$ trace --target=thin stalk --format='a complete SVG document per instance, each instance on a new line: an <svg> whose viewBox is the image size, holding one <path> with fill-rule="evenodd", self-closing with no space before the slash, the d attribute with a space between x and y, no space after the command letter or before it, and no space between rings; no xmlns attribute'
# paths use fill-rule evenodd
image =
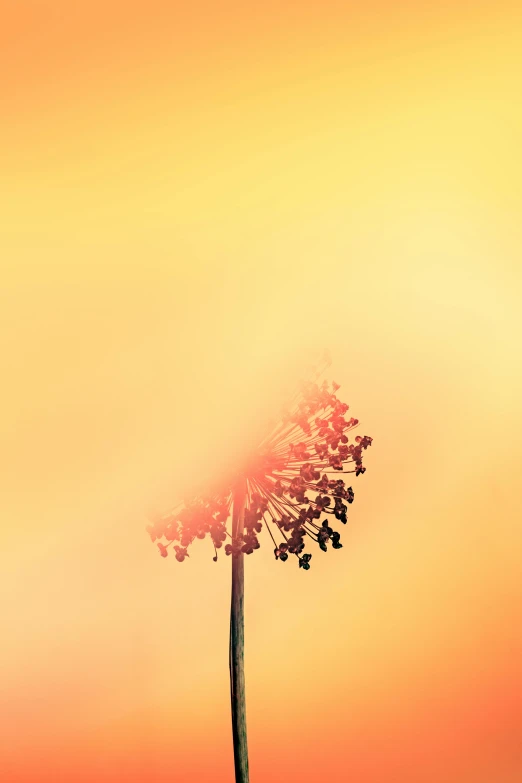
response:
<svg viewBox="0 0 522 783"><path fill-rule="evenodd" d="M236 783L249 783L245 691L244 658L244 555L241 551L237 556L232 555L232 580L230 630L230 676L232 721L235 773ZM247 487L246 479L241 479L237 484L234 491L233 500L232 530L233 542L241 540L244 528L244 516Z"/></svg>

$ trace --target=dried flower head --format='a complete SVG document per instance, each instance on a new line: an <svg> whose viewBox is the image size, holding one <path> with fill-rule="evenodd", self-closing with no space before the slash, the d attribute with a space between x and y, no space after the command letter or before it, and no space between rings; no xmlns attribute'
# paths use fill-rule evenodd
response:
<svg viewBox="0 0 522 783"><path fill-rule="evenodd" d="M231 477L218 494L201 495L165 514L155 516L147 528L152 541L156 541L162 557L167 557L172 546L177 560L181 562L188 556L188 548L195 539L211 538L217 561L217 550L223 547L226 555L250 554L261 546L258 537L265 526L273 542L275 559L284 562L292 555L298 559L300 569L309 570L312 554L303 552L312 540L323 551L341 548L340 535L333 527L334 519L346 525L348 505L354 501L354 491L340 475L353 473L356 477L364 473L363 452L373 442L370 436L357 436L351 440L351 433L359 424L358 419L345 417L349 406L337 398L338 384L324 382L320 385L314 381L303 384L292 405L270 435L261 444L239 473ZM236 539L226 527L230 517L235 485L240 478L246 485L246 498L243 529Z"/></svg>

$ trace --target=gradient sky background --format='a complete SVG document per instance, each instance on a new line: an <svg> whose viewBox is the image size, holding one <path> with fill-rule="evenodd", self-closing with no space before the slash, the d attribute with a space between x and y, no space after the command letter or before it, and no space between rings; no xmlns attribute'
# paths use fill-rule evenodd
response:
<svg viewBox="0 0 522 783"><path fill-rule="evenodd" d="M0 769L8 783L224 783L233 777L228 685L229 559L214 564L206 541L182 564L160 558L144 532L144 508L174 500L201 477L211 479L248 441L319 347L329 345L342 395L373 440L340 552L315 553L309 573L275 562L267 542L246 564L246 669L251 781L391 783L518 783L522 778L521 420L522 182L522 13L517 2L350 2L176 3L157 0L22 0L1 3L0 237L2 342L0 607L2 619L0 658Z"/></svg>

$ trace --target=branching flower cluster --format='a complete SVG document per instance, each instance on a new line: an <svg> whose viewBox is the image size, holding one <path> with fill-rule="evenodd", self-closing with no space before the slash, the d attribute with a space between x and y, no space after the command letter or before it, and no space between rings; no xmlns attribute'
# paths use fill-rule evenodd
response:
<svg viewBox="0 0 522 783"><path fill-rule="evenodd" d="M349 406L337 398L336 393L340 387L325 381L320 385L314 382L303 385L292 408L270 435L261 443L254 456L245 466L241 474L246 483L246 502L242 535L235 540L227 528L232 506L234 487L238 477L234 475L220 494L209 496L202 495L168 513L154 516L146 530L164 558L172 551L179 562L188 557L188 548L194 540L210 537L217 558L217 550L223 547L226 555L250 554L260 547L259 536L264 526L273 540L275 559L285 562L292 555L298 558L300 569L309 570L312 555L304 550L311 539L324 552L330 543L333 549L341 549L340 535L332 526L334 519L346 525L348 506L354 500L354 491L339 475L353 473L356 477L364 473L363 453L372 443L372 437L356 436L350 443L351 433L360 423L354 418L345 418Z"/></svg>

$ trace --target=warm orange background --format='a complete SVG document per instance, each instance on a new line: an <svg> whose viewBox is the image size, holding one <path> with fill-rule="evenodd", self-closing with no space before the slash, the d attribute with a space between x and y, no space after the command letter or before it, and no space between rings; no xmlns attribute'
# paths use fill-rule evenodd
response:
<svg viewBox="0 0 522 783"><path fill-rule="evenodd" d="M0 107L2 303L1 520L0 770L5 783L179 783L232 780L227 651L230 560L213 563L210 543L195 545L189 562L163 561L144 533L142 508L178 497L194 480L213 476L241 447L315 350L329 344L342 394L373 440L340 552L315 553L309 573L275 562L268 544L247 560L247 700L252 782L517 783L522 779L521 411L522 13L519 2L202 2L177 5L170 0L3 0L0 27L1 102Z"/></svg>

